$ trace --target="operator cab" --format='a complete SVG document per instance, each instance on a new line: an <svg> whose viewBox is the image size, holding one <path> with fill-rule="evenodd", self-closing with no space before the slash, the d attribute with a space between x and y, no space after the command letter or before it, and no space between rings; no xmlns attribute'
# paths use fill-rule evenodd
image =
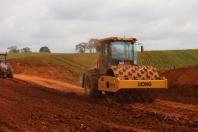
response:
<svg viewBox="0 0 198 132"><path fill-rule="evenodd" d="M137 47L135 43L129 42L111 42L110 45L111 61L111 65L116 65L125 63L126 64L130 64L137 65Z"/></svg>
<svg viewBox="0 0 198 132"><path fill-rule="evenodd" d="M5 53L0 53L0 75L2 71L3 72L5 73L8 69L8 66L6 62L7 56L7 54Z"/></svg>
<svg viewBox="0 0 198 132"><path fill-rule="evenodd" d="M111 38L100 39L99 41L101 49L100 51L99 66L101 73L105 73L108 68L112 66L120 64L124 64L137 65L137 58L138 46L137 39L135 38L127 38L109 37ZM143 47L141 47L141 50L143 50Z"/></svg>
<svg viewBox="0 0 198 132"><path fill-rule="evenodd" d="M0 63L6 63L7 57L7 53L0 53Z"/></svg>

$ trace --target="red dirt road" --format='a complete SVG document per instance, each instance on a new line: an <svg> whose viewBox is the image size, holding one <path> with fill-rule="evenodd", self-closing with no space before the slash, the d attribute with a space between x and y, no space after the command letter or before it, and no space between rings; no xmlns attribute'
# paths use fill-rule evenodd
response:
<svg viewBox="0 0 198 132"><path fill-rule="evenodd" d="M198 131L198 105L186 104L170 101L157 99L154 103L149 104L143 103L126 104L110 103L102 99L98 100L91 99L84 96L81 89L74 85L57 81L46 79L33 76L33 77L22 75L15 75L19 79L9 80L0 79L0 131L102 131L100 132L109 131Z"/></svg>
<svg viewBox="0 0 198 132"><path fill-rule="evenodd" d="M16 74L14 76L16 79L23 80L28 82L32 82L45 87L61 91L66 92L75 92L77 94L83 94L83 89L80 87L76 85L74 85L69 83L56 80L49 79L41 77L26 75L20 74Z"/></svg>

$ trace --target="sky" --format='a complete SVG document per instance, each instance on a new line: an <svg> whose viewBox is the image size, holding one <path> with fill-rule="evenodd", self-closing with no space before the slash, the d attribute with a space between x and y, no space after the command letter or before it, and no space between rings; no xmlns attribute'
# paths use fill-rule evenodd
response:
<svg viewBox="0 0 198 132"><path fill-rule="evenodd" d="M20 48L29 47L34 51L38 51L40 47L47 46L54 52L75 52L75 45L81 42L87 42L91 38L101 38L113 36L122 37L133 37L138 38L139 42L143 43L146 50L161 50L184 49L198 49L198 0L121 0L0 0L0 52L6 51L9 46L17 45Z"/></svg>

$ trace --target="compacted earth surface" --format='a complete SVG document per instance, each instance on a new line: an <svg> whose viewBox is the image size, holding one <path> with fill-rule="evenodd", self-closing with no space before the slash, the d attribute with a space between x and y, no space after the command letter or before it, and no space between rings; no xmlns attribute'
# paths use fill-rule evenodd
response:
<svg viewBox="0 0 198 132"><path fill-rule="evenodd" d="M89 98L84 95L83 89L78 86L74 82L73 84L58 80L46 78L34 75L16 74L14 79L0 79L0 131L96 131L101 132L118 131L198 131L198 114L197 91L198 87L196 79L188 79L188 73L198 73L198 67L194 67L192 68L180 69L166 72L164 75L171 79L169 86L170 90L163 94L152 103L125 103L109 102L104 99L95 99ZM189 97L190 94L193 97ZM171 97L174 96L178 98Z"/></svg>

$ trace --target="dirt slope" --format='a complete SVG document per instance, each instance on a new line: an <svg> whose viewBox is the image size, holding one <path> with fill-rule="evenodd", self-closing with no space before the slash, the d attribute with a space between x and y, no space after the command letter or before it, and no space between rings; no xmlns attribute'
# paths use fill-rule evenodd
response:
<svg viewBox="0 0 198 132"><path fill-rule="evenodd" d="M41 53L17 53L15 54L9 54L8 56L9 62L12 66L14 73L18 74L22 74L33 75L47 78L52 79L60 80L61 81L65 81L78 84L79 82L78 80L81 75L97 60L97 54L89 54L85 53L81 54L73 53L75 54L67 54L55 53L51 54Z"/></svg>
<svg viewBox="0 0 198 132"><path fill-rule="evenodd" d="M49 63L47 60L47 64L40 64L42 65L37 64L38 63L39 63L37 59L32 65L30 59L25 60L21 59L22 60L13 60L9 62L11 65L14 73L17 74L22 74L34 76L39 76L45 78L57 80L62 81L66 81L71 83L72 81L75 84L79 84L78 78L74 76L72 72L66 67L62 66L52 65L48 64ZM34 64L35 62L36 64Z"/></svg>
<svg viewBox="0 0 198 132"><path fill-rule="evenodd" d="M198 104L198 66L194 66L196 67L183 68L172 70L165 72L164 75L168 78L169 88L167 92L163 95L161 95L167 99L170 99L176 101L181 101L187 103L193 103Z"/></svg>
<svg viewBox="0 0 198 132"><path fill-rule="evenodd" d="M165 72L164 74L168 79L169 77L169 83L172 85L174 85L186 87L198 86L198 66L194 66L196 67L183 68L172 70Z"/></svg>
<svg viewBox="0 0 198 132"><path fill-rule="evenodd" d="M21 74L16 74L14 76L16 79L23 80L28 82L32 82L39 85L52 89L59 90L59 91L74 92L77 94L81 94L81 96L84 92L82 88L76 85L71 84L69 83L56 80L49 79L36 76L25 75Z"/></svg>

